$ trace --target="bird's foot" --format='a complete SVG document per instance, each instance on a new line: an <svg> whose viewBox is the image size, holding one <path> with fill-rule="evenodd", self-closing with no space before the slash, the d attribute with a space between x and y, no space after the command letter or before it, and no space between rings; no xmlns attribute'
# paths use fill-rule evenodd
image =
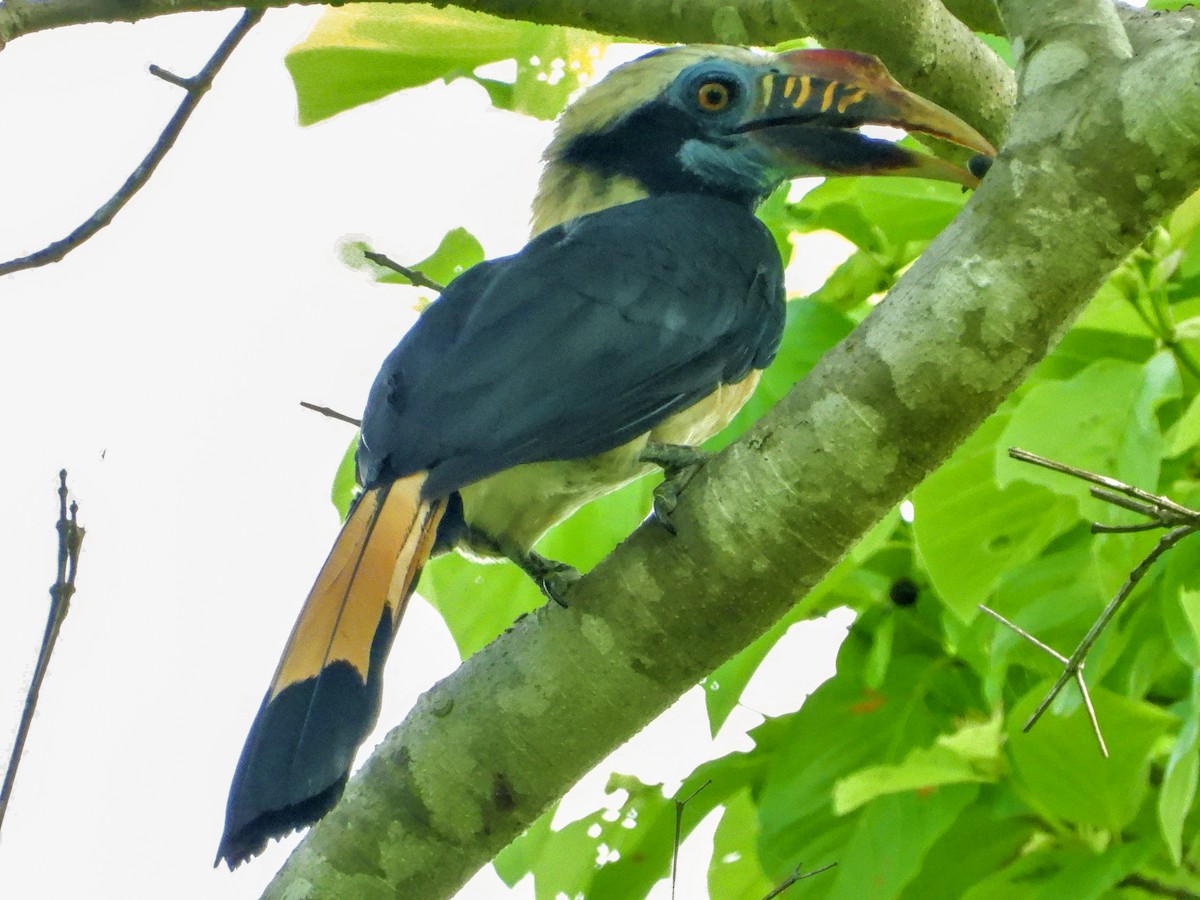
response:
<svg viewBox="0 0 1200 900"><path fill-rule="evenodd" d="M578 570L568 564L549 559L533 551L529 551L525 556L513 559L538 586L545 596L563 608L567 608L566 596L575 583L582 577Z"/></svg>
<svg viewBox="0 0 1200 900"><path fill-rule="evenodd" d="M671 519L681 493L709 456L708 452L692 446L661 443L650 441L642 451L640 460L660 466L664 472L664 481L655 488L653 506L655 517L659 524L672 535L678 533Z"/></svg>

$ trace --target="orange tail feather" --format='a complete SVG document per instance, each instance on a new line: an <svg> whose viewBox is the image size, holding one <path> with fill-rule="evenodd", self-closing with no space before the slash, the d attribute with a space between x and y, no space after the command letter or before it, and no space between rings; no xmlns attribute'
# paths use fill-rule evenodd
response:
<svg viewBox="0 0 1200 900"><path fill-rule="evenodd" d="M262 851L268 840L314 822L330 809L342 793L357 750L374 725L379 710L382 668L405 608L431 550L446 502L421 499L422 473L365 492L357 499L304 605L242 751L228 801L225 828L217 857L233 867Z"/></svg>

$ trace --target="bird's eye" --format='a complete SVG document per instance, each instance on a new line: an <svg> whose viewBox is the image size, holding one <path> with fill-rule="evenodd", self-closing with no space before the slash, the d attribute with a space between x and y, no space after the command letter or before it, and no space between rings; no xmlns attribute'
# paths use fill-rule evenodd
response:
<svg viewBox="0 0 1200 900"><path fill-rule="evenodd" d="M699 87L696 97L699 107L706 112L719 112L728 106L733 96L732 87L727 83L719 81L707 81Z"/></svg>

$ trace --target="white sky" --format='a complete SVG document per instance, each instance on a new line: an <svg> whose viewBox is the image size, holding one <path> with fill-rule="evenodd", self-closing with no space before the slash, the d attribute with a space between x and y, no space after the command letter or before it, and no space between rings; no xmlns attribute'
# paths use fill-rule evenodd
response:
<svg viewBox="0 0 1200 900"><path fill-rule="evenodd" d="M42 633L54 567L57 470L66 466L87 534L74 604L52 663L0 841L0 896L18 898L255 898L297 840L293 836L234 874L211 868L233 765L293 620L338 527L327 489L352 430L297 407L302 398L358 415L376 367L411 321L415 292L371 284L337 262L336 243L345 235L365 234L397 260L420 260L450 227L466 225L494 256L521 246L547 124L490 109L480 88L464 83L409 92L301 130L282 56L310 28L318 9L271 11L229 62L156 176L112 225L59 265L0 278L0 564L0 751L6 761ZM151 61L186 76L195 73L237 17L230 12L165 18L139 24L77 27L21 38L0 52L0 170L6 187L0 213L0 259L24 254L64 235L106 198L142 157L179 101L179 90L145 73ZM761 717L740 709L715 745L709 741L699 691L695 692L582 783L567 803L574 817L599 805L610 768L673 784L702 760L747 744L736 735ZM391 659L378 739L457 658L445 628L427 605L412 604ZM795 628L746 694L748 705L767 713L794 709L829 669L841 623ZM702 897L707 855L703 835L683 848L680 897ZM460 896L472 899L510 896L488 867ZM532 897L528 884L511 896Z"/></svg>

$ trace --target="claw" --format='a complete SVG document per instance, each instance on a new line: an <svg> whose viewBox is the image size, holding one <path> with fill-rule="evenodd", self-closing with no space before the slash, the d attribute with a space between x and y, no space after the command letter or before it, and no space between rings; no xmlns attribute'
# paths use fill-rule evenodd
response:
<svg viewBox="0 0 1200 900"><path fill-rule="evenodd" d="M698 448L686 445L666 444L648 441L639 459L660 466L664 472L664 480L654 490L653 510L656 519L663 528L673 536L677 534L677 529L671 521L671 516L685 487L699 470L710 454Z"/></svg>
<svg viewBox="0 0 1200 900"><path fill-rule="evenodd" d="M572 587L582 576L576 569L568 564L549 559L532 550L522 557L512 557L514 561L527 573L547 598L563 608L568 606L565 597Z"/></svg>
<svg viewBox="0 0 1200 900"><path fill-rule="evenodd" d="M695 467L704 462L712 454L697 447L688 445L663 443L655 441L647 441L640 454L640 461L651 463L660 467L670 477L674 471Z"/></svg>
<svg viewBox="0 0 1200 900"><path fill-rule="evenodd" d="M539 585L546 596L562 608L568 607L565 596L574 585L581 578L581 574L574 568L566 564L558 563L559 568L546 574L542 579Z"/></svg>
<svg viewBox="0 0 1200 900"><path fill-rule="evenodd" d="M666 471L664 480L654 490L653 510L656 519L663 528L673 536L677 534L677 529L670 519L677 505L679 497L685 487L699 470L701 464L694 464L685 468Z"/></svg>

